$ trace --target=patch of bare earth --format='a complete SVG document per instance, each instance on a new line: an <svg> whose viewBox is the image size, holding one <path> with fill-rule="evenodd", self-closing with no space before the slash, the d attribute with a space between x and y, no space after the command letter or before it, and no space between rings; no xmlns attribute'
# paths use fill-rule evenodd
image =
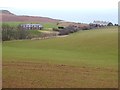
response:
<svg viewBox="0 0 120 90"><path fill-rule="evenodd" d="M101 68L97 67L93 68L84 67L76 66L72 66L60 64L41 63L28 62L3 62L3 79L2 84L3 82L3 88L70 88L74 87L79 88L102 88L107 87L112 88L117 87L118 78L117 77L117 70L111 69Z"/></svg>

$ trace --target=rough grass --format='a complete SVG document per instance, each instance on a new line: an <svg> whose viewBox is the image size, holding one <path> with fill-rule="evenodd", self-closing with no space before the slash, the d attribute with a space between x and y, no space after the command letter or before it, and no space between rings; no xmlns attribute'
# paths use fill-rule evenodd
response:
<svg viewBox="0 0 120 90"><path fill-rule="evenodd" d="M29 30L29 33L32 35L40 35L42 33L38 31L40 30Z"/></svg>
<svg viewBox="0 0 120 90"><path fill-rule="evenodd" d="M44 40L38 40L30 41L32 40L17 41L13 41L3 42L3 87L85 87L83 88L90 87L117 87L118 81L117 75L118 59L118 32L116 27L108 27L106 28L99 29L95 30L85 31L80 31L77 33L71 34L70 36L61 38L56 38Z"/></svg>

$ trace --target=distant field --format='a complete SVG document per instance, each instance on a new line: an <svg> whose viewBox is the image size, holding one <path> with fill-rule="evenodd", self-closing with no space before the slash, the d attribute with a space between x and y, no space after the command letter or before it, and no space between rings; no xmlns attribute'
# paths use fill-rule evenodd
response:
<svg viewBox="0 0 120 90"><path fill-rule="evenodd" d="M32 40L11 41L3 42L3 87L9 88L20 87L40 87L46 87L44 88L52 87L56 87L60 88L67 87L71 87L90 88L95 87L99 88L100 87L102 88L107 87L111 88L118 87L118 73L117 75L118 67L118 34L117 27L105 27L107 28L103 28L95 30L80 31L76 33L70 35L66 37L48 39L44 40L36 40L30 41Z"/></svg>

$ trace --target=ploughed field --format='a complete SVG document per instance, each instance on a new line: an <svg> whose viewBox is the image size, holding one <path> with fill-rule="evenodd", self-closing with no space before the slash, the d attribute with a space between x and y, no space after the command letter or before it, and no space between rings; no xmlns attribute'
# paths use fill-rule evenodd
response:
<svg viewBox="0 0 120 90"><path fill-rule="evenodd" d="M65 37L58 37L50 39L40 40L25 40L11 41L7 41L3 42L2 50L3 50L3 78L2 84L3 82L3 88L20 88L18 87L27 88L76 88L74 87L81 88L104 88L109 87L113 88L118 87L118 31L117 27L106 27L104 28L97 29L82 31L80 31L76 33L70 34L69 36Z"/></svg>

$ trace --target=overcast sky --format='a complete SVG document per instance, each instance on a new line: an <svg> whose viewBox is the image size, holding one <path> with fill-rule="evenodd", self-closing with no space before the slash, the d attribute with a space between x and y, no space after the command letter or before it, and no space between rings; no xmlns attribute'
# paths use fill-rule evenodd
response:
<svg viewBox="0 0 120 90"><path fill-rule="evenodd" d="M120 0L0 0L0 9L6 9L18 15L30 15L39 16L48 17L70 21L80 22L87 23L93 22L95 20L112 21L110 22L117 23L118 21L118 1Z"/></svg>

